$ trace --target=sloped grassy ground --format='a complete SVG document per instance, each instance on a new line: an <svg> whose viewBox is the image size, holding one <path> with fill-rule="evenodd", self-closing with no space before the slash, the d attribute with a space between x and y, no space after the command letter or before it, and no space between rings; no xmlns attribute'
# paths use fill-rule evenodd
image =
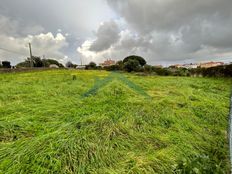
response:
<svg viewBox="0 0 232 174"><path fill-rule="evenodd" d="M125 74L123 75L143 89L151 98L146 97L136 92L127 84L118 78L113 78L94 95L87 97L83 96L98 81L108 76L110 72L98 71L82 71L55 70L39 72L7 74L0 74L0 173L6 174L27 173L121 173L229 173L229 159L227 135L230 91L232 83L230 79L212 79L203 78L146 76L146 77ZM72 75L76 75L77 79L73 80Z"/></svg>

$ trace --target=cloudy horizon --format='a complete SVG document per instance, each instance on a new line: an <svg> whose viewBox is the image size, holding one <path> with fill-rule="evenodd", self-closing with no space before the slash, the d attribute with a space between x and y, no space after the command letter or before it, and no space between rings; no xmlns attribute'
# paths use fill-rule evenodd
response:
<svg viewBox="0 0 232 174"><path fill-rule="evenodd" d="M231 9L232 5L232 0L197 0L193 1L189 0L168 0L164 1L156 0L116 0L84 0L86 1L74 0L67 1L61 0L57 1L53 0L48 1L42 0L38 2L27 0L14 1L12 0L0 0L1 4L0 9L0 61L4 60L8 60L15 64L20 62L29 56L28 43L32 44L33 55L38 56L55 59L65 64L68 60L78 64L82 61L85 65L91 61L99 63L107 59L121 60L127 56L134 54L144 57L148 63L153 65L157 64L168 65L178 63L192 63L208 61L221 61L228 62L232 60L232 13Z"/></svg>

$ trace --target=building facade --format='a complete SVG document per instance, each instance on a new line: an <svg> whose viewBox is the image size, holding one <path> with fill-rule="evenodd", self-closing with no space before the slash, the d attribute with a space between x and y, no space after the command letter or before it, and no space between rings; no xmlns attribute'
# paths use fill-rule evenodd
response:
<svg viewBox="0 0 232 174"><path fill-rule="evenodd" d="M225 64L222 62L204 62L206 63L201 63L200 66L202 68L209 68L223 65Z"/></svg>
<svg viewBox="0 0 232 174"><path fill-rule="evenodd" d="M98 64L102 67L105 67L113 65L117 64L116 63L114 60L108 59L102 63Z"/></svg>

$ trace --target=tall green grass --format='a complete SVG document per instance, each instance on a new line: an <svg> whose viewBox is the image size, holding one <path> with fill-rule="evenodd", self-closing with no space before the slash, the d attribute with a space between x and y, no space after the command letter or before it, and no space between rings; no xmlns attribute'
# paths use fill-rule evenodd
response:
<svg viewBox="0 0 232 174"><path fill-rule="evenodd" d="M110 74L104 71L82 71L54 70L52 71L8 74L0 74L0 173L6 174L27 173L136 173L226 173L230 171L227 135L230 91L232 83L230 79L197 78L183 77L161 77L155 76L143 77L127 74L123 75L131 82L141 87L151 98L146 97L132 88L128 84L117 78L113 78L99 89L96 93L83 98L83 95L91 89L97 81L102 80ZM76 75L77 79L73 81L73 75Z"/></svg>

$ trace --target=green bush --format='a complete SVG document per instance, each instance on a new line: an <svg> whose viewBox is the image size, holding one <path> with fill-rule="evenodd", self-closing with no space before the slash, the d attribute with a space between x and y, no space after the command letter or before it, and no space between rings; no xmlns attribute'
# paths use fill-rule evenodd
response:
<svg viewBox="0 0 232 174"><path fill-rule="evenodd" d="M191 69L190 72L191 75L195 75L197 76L201 75L205 77L232 77L232 64L230 64L228 65L220 66L208 68L203 68Z"/></svg>
<svg viewBox="0 0 232 174"><path fill-rule="evenodd" d="M8 61L2 61L2 67L5 68L11 68L11 63Z"/></svg>
<svg viewBox="0 0 232 174"><path fill-rule="evenodd" d="M117 65L113 65L105 67L104 68L105 70L110 71L117 71L121 70L120 65L119 65L115 64Z"/></svg>
<svg viewBox="0 0 232 174"><path fill-rule="evenodd" d="M45 67L49 67L50 65L54 64L62 68L65 67L63 65L56 60L52 59L42 59L43 66Z"/></svg>
<svg viewBox="0 0 232 174"><path fill-rule="evenodd" d="M137 60L141 66L144 66L146 63L145 59L139 56L134 55L130 55L132 56L129 56L125 58L124 58L123 62L125 66L125 63L129 61L130 60Z"/></svg>
<svg viewBox="0 0 232 174"><path fill-rule="evenodd" d="M151 73L152 71L153 70L151 65L145 65L144 68L144 72L146 72Z"/></svg>
<svg viewBox="0 0 232 174"><path fill-rule="evenodd" d="M97 66L95 62L90 62L86 67L87 70L92 70L97 69Z"/></svg>
<svg viewBox="0 0 232 174"><path fill-rule="evenodd" d="M127 61L124 63L124 70L128 71L126 72L138 71L140 66L139 62L140 61L131 59Z"/></svg>

